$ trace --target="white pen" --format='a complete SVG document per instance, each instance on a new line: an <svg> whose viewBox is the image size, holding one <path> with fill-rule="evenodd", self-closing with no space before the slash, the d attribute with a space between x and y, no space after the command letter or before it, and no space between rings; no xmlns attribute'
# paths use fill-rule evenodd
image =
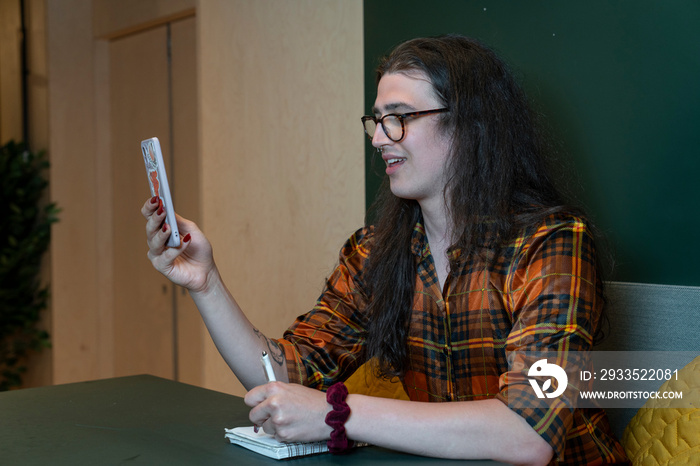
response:
<svg viewBox="0 0 700 466"><path fill-rule="evenodd" d="M262 351L261 361L265 374L267 381L270 382L276 381L276 378L270 360L268 353L264 351Z"/></svg>

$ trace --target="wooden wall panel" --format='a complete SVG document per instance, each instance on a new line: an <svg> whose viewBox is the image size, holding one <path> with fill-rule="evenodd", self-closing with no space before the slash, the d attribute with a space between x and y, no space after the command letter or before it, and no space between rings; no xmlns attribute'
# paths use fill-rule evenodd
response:
<svg viewBox="0 0 700 466"><path fill-rule="evenodd" d="M362 2L358 1L249 1L213 0L199 3L197 14L200 24L199 35L202 180L202 227L212 242L219 267L234 296L255 325L267 335L279 337L296 316L311 309L337 259L338 250L351 233L362 224L364 211L364 136L359 119L363 112ZM229 373L211 343L207 340L205 385L224 391L243 393L242 388Z"/></svg>
<svg viewBox="0 0 700 466"><path fill-rule="evenodd" d="M83 0L65 0L61 2L47 2L47 28L49 91L49 112L50 196L62 209L59 222L52 228L51 261L51 296L53 360L53 383L63 383L96 378L100 368L98 297L100 293L96 274L98 226L96 219L98 206L96 200L100 185L94 175L99 154L94 151L96 128L93 91L95 85L94 74L93 38L90 28L82 27L92 14L91 5Z"/></svg>
<svg viewBox="0 0 700 466"><path fill-rule="evenodd" d="M21 35L20 5L18 1L0 0L0 145L12 140L19 141L23 138L22 129L22 94L21 79L22 75L21 62L21 51L20 47Z"/></svg>
<svg viewBox="0 0 700 466"><path fill-rule="evenodd" d="M139 141L154 136L159 137L168 171L172 166L168 163L171 150L170 141L167 36L166 26L113 41L110 46L110 93L111 147L113 203L113 275L114 369L117 376L145 373L166 377L173 377L173 348L172 283L155 271L145 257L146 248L143 218L140 214L140 206L149 195Z"/></svg>
<svg viewBox="0 0 700 466"><path fill-rule="evenodd" d="M49 149L48 110L47 41L46 32L46 6L44 0L25 2L26 27L28 54L28 77L27 81L28 103L28 135L30 148L35 151L45 150ZM27 387L41 386L50 383L52 379L52 350L45 349L40 352L32 354L27 364L28 370L23 377L23 385ZM50 258L50 253L44 257L42 268L42 282L49 284L51 275ZM51 312L47 309L42 314L40 328L50 331L51 327Z"/></svg>
<svg viewBox="0 0 700 466"><path fill-rule="evenodd" d="M31 2L25 2L28 55L27 59L28 73L28 103L29 137L32 148L38 150L46 150L48 146L48 85L46 41L46 6L44 0L36 0Z"/></svg>
<svg viewBox="0 0 700 466"><path fill-rule="evenodd" d="M174 203L179 214L196 222L200 222L200 191L197 96L196 39L196 18L171 23L172 62L172 99L173 151L174 167L172 179L174 187ZM175 299L177 344L175 348L177 364L177 380L197 385L201 384L203 375L203 338L208 338L200 315L189 295L184 289L178 288Z"/></svg>

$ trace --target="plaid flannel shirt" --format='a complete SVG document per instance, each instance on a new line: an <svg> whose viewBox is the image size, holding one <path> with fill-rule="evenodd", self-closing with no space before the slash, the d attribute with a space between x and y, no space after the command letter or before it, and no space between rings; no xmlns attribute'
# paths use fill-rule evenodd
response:
<svg viewBox="0 0 700 466"><path fill-rule="evenodd" d="M417 279L408 339L410 367L402 381L408 395L414 401L462 401L498 398L523 417L552 447L560 464L603 464L626 461L624 451L611 433L606 416L602 410L568 408L565 404L548 408L516 408L535 396L524 375L508 364L507 356L515 351L585 351L592 346L592 334L599 322L602 305L600 281L596 275L594 243L585 223L574 217L551 216L536 228L524 232L509 243L487 270L482 260L460 257L459 250L452 253L460 265L456 276L450 275L441 290L423 227L419 222L414 229L411 249L417 260ZM299 317L279 341L285 352L290 381L324 390L337 381L347 379L365 360L366 304L357 289L367 258L371 251L372 228L364 228L357 231L342 248L338 266L328 279L324 291L312 311Z"/></svg>

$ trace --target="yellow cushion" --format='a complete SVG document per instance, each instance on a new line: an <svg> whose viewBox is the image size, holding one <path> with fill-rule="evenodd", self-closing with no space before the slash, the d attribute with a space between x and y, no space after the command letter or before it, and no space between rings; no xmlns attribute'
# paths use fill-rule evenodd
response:
<svg viewBox="0 0 700 466"><path fill-rule="evenodd" d="M352 376L345 381L349 393L360 394L378 397L408 400L409 398L404 389L403 386L397 377L392 378L391 380L383 379L376 377L373 370L374 364L372 359L359 368Z"/></svg>
<svg viewBox="0 0 700 466"><path fill-rule="evenodd" d="M672 402L677 406L681 400L648 400L628 424L623 435L622 443L633 465L700 465L700 357L698 357L678 372L678 378L673 378L663 384L659 391L683 391L683 406L690 406L682 408L668 407Z"/></svg>

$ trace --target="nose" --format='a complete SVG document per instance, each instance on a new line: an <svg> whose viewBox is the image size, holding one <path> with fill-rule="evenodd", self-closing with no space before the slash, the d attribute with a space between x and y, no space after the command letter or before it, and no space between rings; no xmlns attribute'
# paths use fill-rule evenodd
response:
<svg viewBox="0 0 700 466"><path fill-rule="evenodd" d="M379 148L386 145L394 143L387 136L382 123L378 123L372 138L372 144L375 148Z"/></svg>

